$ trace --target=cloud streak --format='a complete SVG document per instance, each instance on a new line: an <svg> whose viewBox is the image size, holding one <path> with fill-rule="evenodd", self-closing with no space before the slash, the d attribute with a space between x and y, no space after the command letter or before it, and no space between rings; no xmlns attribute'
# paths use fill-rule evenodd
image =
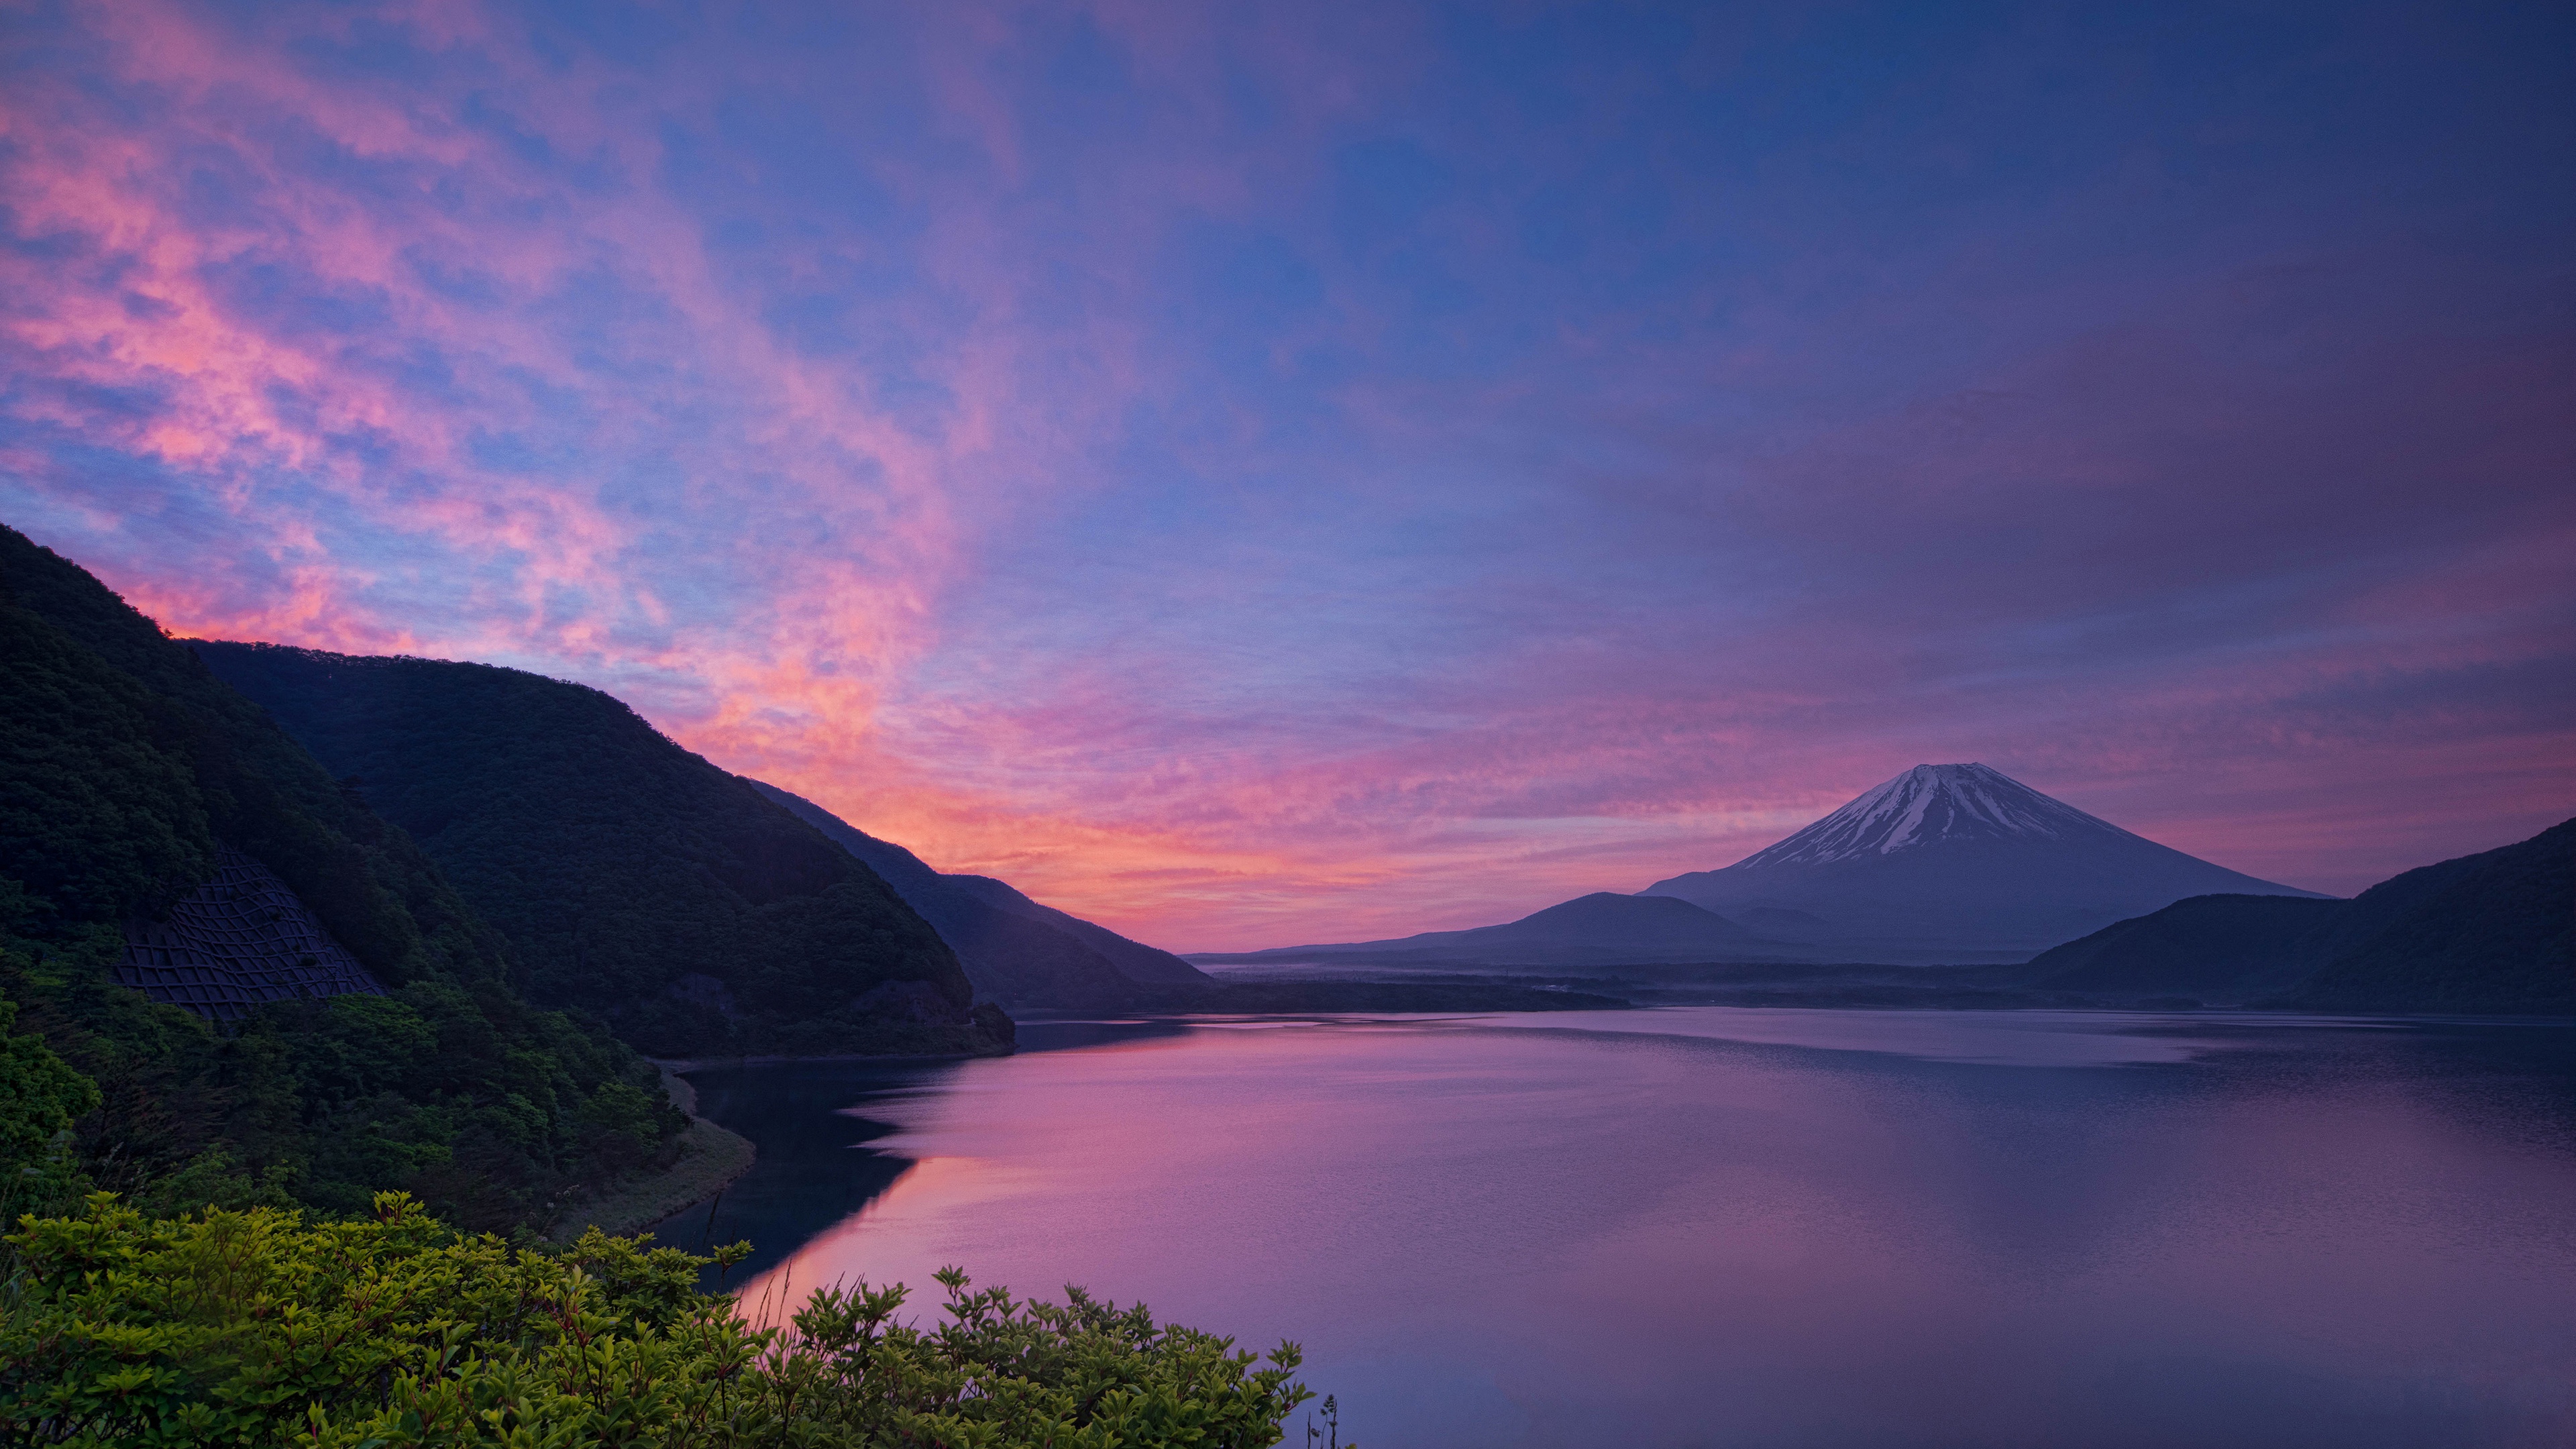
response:
<svg viewBox="0 0 2576 1449"><path fill-rule="evenodd" d="M1771 12L1751 26L1697 13L1052 6L704 11L444 4L242 8L144 3L19 9L0 98L0 510L184 633L496 660L611 688L693 749L822 801L867 828L1173 947L1245 946L1471 924L1736 858L1906 764L1971 757L2230 867L2333 890L2530 831L2573 801L2576 314L2562 176L2576 136L2549 98L2549 20L2443 11L2289 12L2193 37L1999 7L1917 34L1902 12Z"/></svg>

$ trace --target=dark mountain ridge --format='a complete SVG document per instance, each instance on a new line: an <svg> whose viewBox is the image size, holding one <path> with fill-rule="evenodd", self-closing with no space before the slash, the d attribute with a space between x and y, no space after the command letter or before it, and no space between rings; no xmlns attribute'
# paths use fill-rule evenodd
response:
<svg viewBox="0 0 2576 1449"><path fill-rule="evenodd" d="M1556 905L1502 925L1366 942L1281 948L1247 953L1192 953L1192 960L1212 964L1276 964L1318 962L1396 966L1469 965L1498 968L1580 967L1727 960L1777 960L1794 951L1684 900L1601 892Z"/></svg>
<svg viewBox="0 0 2576 1449"><path fill-rule="evenodd" d="M410 832L470 904L508 936L532 999L594 1013L643 1050L661 1056L1006 1050L1008 1018L989 1005L971 1012L972 988L949 945L871 869L746 783L671 742L611 695L499 666L418 659L350 656L273 645L199 641L192 646L212 670L264 707L374 809Z"/></svg>
<svg viewBox="0 0 2576 1449"><path fill-rule="evenodd" d="M2123 921L2034 957L2026 973L2033 987L2087 993L2187 995L2204 1000L2247 1000L2287 986L2314 967L2307 941L2331 929L2349 903L2344 901L2224 894L2192 897L2145 916Z"/></svg>
<svg viewBox="0 0 2576 1449"><path fill-rule="evenodd" d="M1101 926L1036 901L999 879L971 874L945 874L941 879L994 907L1055 926L1098 951L1130 979L1149 984L1195 988L1210 984L1210 979L1179 955L1131 940Z"/></svg>
<svg viewBox="0 0 2576 1449"><path fill-rule="evenodd" d="M1187 962L1036 902L997 879L941 874L903 847L866 834L817 804L778 787L751 779L745 781L873 869L939 932L957 953L978 993L1006 1006L1085 1010L1126 1010L1157 1003L1213 985Z"/></svg>
<svg viewBox="0 0 2576 1449"><path fill-rule="evenodd" d="M2405 872L2345 902L2220 895L2188 899L2045 952L2029 963L2028 983L2044 991L2171 993L2215 1004L2259 1004L2301 1010L2412 1013L2576 1014L2576 819L2512 845Z"/></svg>
<svg viewBox="0 0 2576 1449"><path fill-rule="evenodd" d="M363 1208L375 1191L404 1187L468 1226L542 1225L554 1202L652 1165L679 1127L652 1067L597 1026L533 1009L512 989L506 949L405 833L374 814L256 707L84 570L0 526L0 976L18 1020L100 1091L73 1124L75 1163L91 1182L165 1209L291 1201L340 1212Z"/></svg>

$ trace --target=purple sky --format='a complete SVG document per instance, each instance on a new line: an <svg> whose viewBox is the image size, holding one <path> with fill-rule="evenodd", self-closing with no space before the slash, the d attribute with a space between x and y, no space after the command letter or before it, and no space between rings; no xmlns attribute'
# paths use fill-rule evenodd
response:
<svg viewBox="0 0 2576 1449"><path fill-rule="evenodd" d="M1246 947L1470 925L1735 859L1913 763L1979 759L2084 809L2239 870L2337 892L2576 814L2576 28L2564 7L1546 7L117 5L12 5L0 44L0 518L78 559L179 632L491 660L602 685L710 759L807 793L863 827L1172 948Z"/></svg>

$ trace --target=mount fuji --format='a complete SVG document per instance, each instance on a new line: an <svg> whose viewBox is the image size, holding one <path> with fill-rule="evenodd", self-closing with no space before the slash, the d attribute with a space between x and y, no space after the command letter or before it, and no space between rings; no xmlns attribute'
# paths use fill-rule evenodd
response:
<svg viewBox="0 0 2576 1449"><path fill-rule="evenodd" d="M1676 897L1780 939L1796 941L1848 958L1892 961L2017 959L2188 897L2219 893L2318 898L2316 893L2254 878L2143 838L2023 785L1985 764L1920 765L1870 790L1814 823L1726 868L1678 875L1649 886L1643 895Z"/></svg>

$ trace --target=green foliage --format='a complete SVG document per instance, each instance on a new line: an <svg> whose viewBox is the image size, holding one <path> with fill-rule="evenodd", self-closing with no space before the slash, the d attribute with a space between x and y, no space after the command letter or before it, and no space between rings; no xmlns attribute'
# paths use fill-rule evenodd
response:
<svg viewBox="0 0 2576 1449"><path fill-rule="evenodd" d="M98 1086L66 1063L34 1036L12 1034L18 1007L0 999L0 1208L52 1207L82 1183L75 1161L73 1123L99 1104Z"/></svg>
<svg viewBox="0 0 2576 1449"><path fill-rule="evenodd" d="M178 1008L156 1004L114 981L108 972L122 945L114 927L94 924L44 940L0 940L0 986L21 1006L19 1021L99 1087L100 1104L78 1121L81 1154L89 1173L107 1186L129 1191L181 1165L220 1141L241 1074L228 1059L235 1054L206 1023Z"/></svg>
<svg viewBox="0 0 2576 1449"><path fill-rule="evenodd" d="M16 1004L0 999L0 1170L12 1171L43 1156L57 1136L99 1103L97 1085L62 1061L36 1037L11 1034L17 1014Z"/></svg>
<svg viewBox="0 0 2576 1449"><path fill-rule="evenodd" d="M554 1201L660 1164L685 1121L666 1105L638 1113L629 1094L655 1090L657 1073L599 1025L530 1009L511 987L502 940L477 920L407 835L374 815L249 701L78 567L0 527L0 987L23 1008L20 1023L97 1090L66 1155L45 1135L48 1167L166 1208L296 1202L340 1210L361 1209L380 1188L406 1187L468 1226L542 1225ZM210 877L216 838L262 859L395 995L276 1004L229 1034L115 982L124 924ZM606 1121L591 1107L604 1091L625 1108Z"/></svg>
<svg viewBox="0 0 2576 1449"><path fill-rule="evenodd" d="M594 1024L585 1028L559 1013L533 1011L498 983L413 982L388 997L351 996L271 1004L228 1035L178 1008L154 1004L107 978L100 950L53 950L40 968L16 953L0 953L0 978L102 1090L99 1105L81 1119L83 1162L94 1180L163 1209L294 1201L333 1211L356 1211L387 1186L418 1192L456 1221L480 1228L543 1224L556 1200L666 1165L685 1120L660 1093L656 1070ZM598 1102L620 1106L603 1119Z"/></svg>
<svg viewBox="0 0 2576 1449"><path fill-rule="evenodd" d="M197 884L212 871L208 831L274 869L346 948L388 985L434 974L454 979L501 978L505 968L500 938L473 917L414 844L341 789L313 757L181 645L75 565L0 526L0 666L9 669L0 712L0 870L61 913L58 925L119 921L159 889ZM60 776L74 763L91 774L84 787L99 797L95 806L65 791ZM46 861L68 845L83 868L54 885Z"/></svg>
<svg viewBox="0 0 2576 1449"><path fill-rule="evenodd" d="M972 990L948 945L873 871L753 788L665 738L618 700L595 690L504 668L418 659L354 657L266 645L202 642L194 647L215 671L268 710L370 804L417 839L477 911L507 934L532 999L597 1014L647 1053L667 1054L996 1051L1007 1044L1007 1023L967 1020Z"/></svg>
<svg viewBox="0 0 2576 1449"><path fill-rule="evenodd" d="M749 1329L728 1301L695 1290L702 1258L592 1232L564 1251L544 1251L449 1231L405 1197L384 1195L361 1220L313 1222L269 1208L151 1220L99 1194L79 1216L25 1221L10 1240L24 1264L0 1327L0 1439L80 1446L304 1445L314 1449L394 1449L398 1446L896 1446L1254 1449L1279 1442L1281 1421L1309 1396L1292 1378L1299 1354L1284 1343L1266 1366L1228 1341L1074 1294L1062 1305L1016 1300L945 1271L946 1321L928 1328L899 1321L903 1287L817 1290L786 1331Z"/></svg>
<svg viewBox="0 0 2576 1449"><path fill-rule="evenodd" d="M205 806L185 749L185 725L147 691L33 613L0 598L0 874L14 878L13 931L54 919L113 920L139 910L154 897L207 878L212 871L213 845Z"/></svg>

